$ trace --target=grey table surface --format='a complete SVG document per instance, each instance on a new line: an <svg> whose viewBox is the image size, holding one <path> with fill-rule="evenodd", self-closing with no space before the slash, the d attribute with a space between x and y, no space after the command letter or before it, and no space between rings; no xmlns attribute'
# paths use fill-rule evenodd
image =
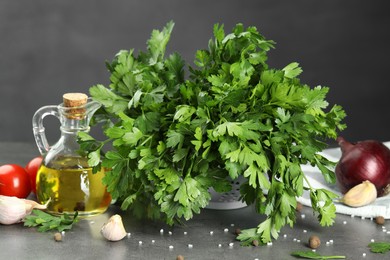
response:
<svg viewBox="0 0 390 260"><path fill-rule="evenodd" d="M216 210L206 209L189 221L180 226L171 227L161 223L157 223L146 220L137 220L127 212L123 212L117 207L113 205L105 213L95 217L80 220L71 230L65 233L62 242L55 242L53 238L54 232L39 233L35 228L26 228L21 224L7 225L0 225L0 259L176 259L179 254L188 259L297 259L291 256L291 252L298 250L310 250L307 245L308 238L314 234L319 236L323 244L315 252L325 255L345 255L347 259L390 259L390 253L384 254L375 254L370 252L367 246L371 241L390 241L390 234L385 230L390 230L389 220L384 226L377 225L373 220L347 216L338 214L332 227L321 227L309 207L304 207L301 212L297 212L297 221L294 227L284 227L280 233L280 237L271 244L257 247L242 247L235 239L235 228L243 229L257 226L264 217L257 215L251 206L233 210ZM10 163L25 164L38 153L34 144L0 142L0 165ZM124 225L129 235L119 242L110 242L105 240L100 233L101 227L112 214L120 214L124 221Z"/></svg>

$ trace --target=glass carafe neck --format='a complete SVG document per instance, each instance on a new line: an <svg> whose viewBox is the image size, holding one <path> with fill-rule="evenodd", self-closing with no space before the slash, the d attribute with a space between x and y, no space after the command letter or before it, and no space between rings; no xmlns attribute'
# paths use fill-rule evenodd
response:
<svg viewBox="0 0 390 260"><path fill-rule="evenodd" d="M89 131L89 122L94 113L101 105L99 102L94 101L89 98L86 104L80 106L74 107L68 107L63 104L56 106L46 106L41 108L37 110L33 117L32 124L33 122L33 131L36 142L39 150L42 155L44 155L49 151L50 147L46 137L45 130L43 123L44 117L51 115L56 117L60 120L61 126L61 132L68 133L76 133L82 131Z"/></svg>
<svg viewBox="0 0 390 260"><path fill-rule="evenodd" d="M66 115L62 114L61 113L60 119L61 125L60 127L62 132L76 133L80 131L87 132L89 131L89 121L87 118L81 119L76 119L68 118Z"/></svg>

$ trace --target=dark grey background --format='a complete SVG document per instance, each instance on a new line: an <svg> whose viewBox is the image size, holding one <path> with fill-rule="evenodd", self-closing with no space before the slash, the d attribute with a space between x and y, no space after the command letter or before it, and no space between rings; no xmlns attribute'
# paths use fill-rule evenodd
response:
<svg viewBox="0 0 390 260"><path fill-rule="evenodd" d="M167 50L180 52L188 62L192 61L196 50L207 47L208 40L212 35L213 23L223 23L228 32L236 23L241 22L246 26L255 25L264 36L277 42L276 49L269 52L269 63L272 67L281 68L293 61L298 61L304 70L300 80L312 86L321 85L330 87L328 102L343 105L348 115L346 122L349 128L341 134L352 141L368 139L390 140L389 125L390 115L389 91L390 23L387 1L355 0L283 0L247 0L240 1L218 0L115 0L109 1L45 0L0 0L0 141L19 141L34 142L31 127L31 117L40 106L60 103L62 93L74 91L87 92L90 86L99 83L108 84L108 74L103 61L111 59L120 49L144 50L146 41L153 29L161 29L170 19L177 23Z"/></svg>

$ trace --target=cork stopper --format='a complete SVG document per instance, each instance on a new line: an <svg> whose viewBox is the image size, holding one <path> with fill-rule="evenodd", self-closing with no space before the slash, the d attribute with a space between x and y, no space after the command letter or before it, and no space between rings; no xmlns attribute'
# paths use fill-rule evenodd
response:
<svg viewBox="0 0 390 260"><path fill-rule="evenodd" d="M84 119L86 110L83 106L87 103L88 96L86 94L82 93L67 93L63 95L63 106L66 107L70 108L74 107L76 109L69 109L66 116L71 119Z"/></svg>

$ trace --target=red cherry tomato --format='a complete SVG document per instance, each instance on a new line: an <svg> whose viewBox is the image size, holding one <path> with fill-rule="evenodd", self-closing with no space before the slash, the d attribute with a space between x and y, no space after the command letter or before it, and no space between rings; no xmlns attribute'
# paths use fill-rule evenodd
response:
<svg viewBox="0 0 390 260"><path fill-rule="evenodd" d="M26 172L24 168L18 165L14 164L8 164L0 166L0 195L11 196L15 196L21 198L25 198L29 195L31 191L31 187L29 175Z"/></svg>
<svg viewBox="0 0 390 260"><path fill-rule="evenodd" d="M30 178L31 184L31 189L33 193L36 193L36 178L37 172L42 162L43 158L40 156L38 157L36 157L29 162L25 167L25 169L28 174Z"/></svg>

